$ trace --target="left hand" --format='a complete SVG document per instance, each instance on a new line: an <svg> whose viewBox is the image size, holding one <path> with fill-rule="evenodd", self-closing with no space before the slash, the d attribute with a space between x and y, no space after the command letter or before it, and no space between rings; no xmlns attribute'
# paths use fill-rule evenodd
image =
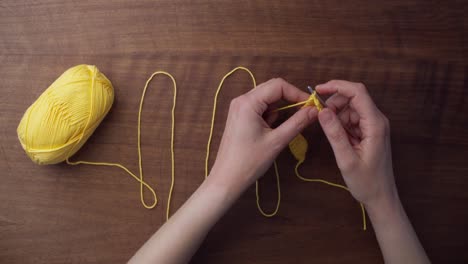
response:
<svg viewBox="0 0 468 264"><path fill-rule="evenodd" d="M269 125L277 118L277 113L269 113L268 122L263 117L270 105L282 99L294 103L307 100L309 95L278 77L261 84L251 91L232 100L230 106L225 128L216 159L210 174L217 178L217 182L241 192L266 172L282 149L307 126L317 119L317 108L306 107L298 111L281 125L274 129Z"/></svg>

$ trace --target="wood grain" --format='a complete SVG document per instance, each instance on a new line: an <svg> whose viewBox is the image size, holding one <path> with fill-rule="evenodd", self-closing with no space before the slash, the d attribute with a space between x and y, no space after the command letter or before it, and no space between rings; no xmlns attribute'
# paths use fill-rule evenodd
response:
<svg viewBox="0 0 468 264"><path fill-rule="evenodd" d="M391 120L394 164L399 192L417 233L434 263L467 263L468 181L468 121L467 4L463 1L291 1L57 1L24 1L4 0L0 4L0 263L121 263L126 261L163 222L170 177L169 129L172 92L169 80L162 77L154 81L148 94L143 116L143 150L146 179L157 190L161 203L154 210L146 210L139 204L138 183L117 169L69 165L40 166L33 164L24 153L16 137L16 128L25 110L45 88L67 68L80 63L96 64L113 83L116 91L116 101L110 113L75 159L121 162L137 170L136 127L138 102L146 78L155 70L167 70L176 77L179 89L176 117L176 180L173 207L178 209L203 180L203 163L215 88L223 75L238 64L250 67L260 82L279 75L300 88L332 79L347 79L365 83L379 107ZM256 211L253 188L249 190L211 232L192 263L380 263L382 258L372 230L360 231L360 210L348 193L321 185L301 182L293 177L293 157L285 150L279 158L283 198L279 216L266 220ZM315 124L304 132L313 148L301 170L305 176L319 175L325 178L342 182L331 149L319 127ZM220 98L213 148L215 153L221 137L229 101L252 87L245 73L236 73L226 84ZM274 180L271 170L262 180L262 204L269 210L275 205Z"/></svg>

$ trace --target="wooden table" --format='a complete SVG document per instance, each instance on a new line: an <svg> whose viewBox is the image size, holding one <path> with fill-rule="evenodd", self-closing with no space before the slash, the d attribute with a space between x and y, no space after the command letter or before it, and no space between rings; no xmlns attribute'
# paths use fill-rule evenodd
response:
<svg viewBox="0 0 468 264"><path fill-rule="evenodd" d="M172 91L169 79L160 76L151 85L145 105L142 124L144 165L147 181L155 187L161 201L154 210L145 210L140 203L138 183L119 170L101 167L56 165L40 166L33 164L24 153L17 139L16 128L26 108L68 67L84 63L96 65L114 83L116 101L109 115L74 159L120 162L137 171L136 138L137 109L144 82L154 70L167 70L176 77L179 88L176 116L176 181L172 207L178 209L203 180L205 150L214 93L220 78L228 71L238 65L249 67L260 82L279 76L302 88L332 79L346 79L365 83L379 107L391 119L394 166L400 195L419 237L434 263L468 263L468 221L468 121L467 4L462 1L431 2L427 1L195 1L25 1L3 0L0 7L0 263L124 263L164 221L170 174L169 129ZM281 176L282 204L278 215L270 220L256 212L254 188L249 189L227 215L217 224L193 259L194 263L381 263L382 259L372 228L362 232L359 207L348 193L318 184L300 182L293 174L294 159L286 149L278 158ZM330 146L317 123L304 132L312 147L302 171L305 177L319 176L342 183ZM252 88L246 73L236 73L227 82L220 96L213 146L215 154L222 133L229 101ZM272 210L276 202L274 175L270 170L261 182L262 202L265 209Z"/></svg>

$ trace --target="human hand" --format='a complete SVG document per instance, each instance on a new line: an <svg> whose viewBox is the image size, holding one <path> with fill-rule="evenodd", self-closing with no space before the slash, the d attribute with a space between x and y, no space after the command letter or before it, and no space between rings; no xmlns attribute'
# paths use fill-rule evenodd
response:
<svg viewBox="0 0 468 264"><path fill-rule="evenodd" d="M259 86L255 89L233 100L231 104L223 137L220 145L215 163L208 177L176 213L151 237L133 257L129 263L187 263L212 227L231 206L241 193L254 181L264 173L281 150L306 126L317 118L317 110L311 107L303 108L274 130L268 125L275 119L275 115L267 117L268 123L263 117L270 104L283 98L293 103L306 100L309 95L280 79L273 79ZM328 100L329 107L334 111L349 103L350 108L343 111L339 118L329 109L322 110L319 115L321 123L331 143L344 178L354 197L367 205L389 194L394 186L390 149L388 121L375 106L362 85L341 81L333 81L316 88L319 93L338 93ZM369 214L386 263L430 263L402 207L395 210L401 213ZM342 126L341 121L350 126L357 138L349 139Z"/></svg>
<svg viewBox="0 0 468 264"><path fill-rule="evenodd" d="M333 80L315 87L319 94L334 94L326 101L330 109L326 108L319 113L319 121L333 149L338 166L350 191L355 198L367 206L379 206L390 201L394 201L397 196L392 164L389 121L379 110L374 103L363 84L337 80Z"/></svg>
<svg viewBox="0 0 468 264"><path fill-rule="evenodd" d="M232 187L241 192L266 172L279 152L298 134L308 125L317 118L317 108L307 107L301 109L275 129L270 126L276 118L277 113L266 113L270 106L281 99L294 103L307 100L308 94L281 79L277 78L261 84L251 91L232 100L229 111L224 132L213 168L210 174L217 178L226 186Z"/></svg>

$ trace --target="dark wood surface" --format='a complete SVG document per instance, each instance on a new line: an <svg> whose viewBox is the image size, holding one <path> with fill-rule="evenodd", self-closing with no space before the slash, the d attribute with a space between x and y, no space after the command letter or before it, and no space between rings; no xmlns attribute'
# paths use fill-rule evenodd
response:
<svg viewBox="0 0 468 264"><path fill-rule="evenodd" d="M423 244L434 263L468 263L468 221L468 122L467 3L462 1L271 1L27 1L3 0L0 6L0 263L121 263L126 261L163 222L170 177L169 130L172 93L170 82L162 77L153 82L145 104L142 124L144 165L147 181L156 188L161 202L154 210L146 210L140 204L138 183L119 170L101 167L56 165L40 166L33 164L24 153L17 139L16 128L26 108L67 68L80 63L95 64L115 85L116 101L109 115L74 159L120 162L137 171L136 140L137 109L143 85L149 75L156 70L167 70L176 77L179 87L176 115L176 178L173 207L178 209L203 180L205 146L208 135L213 96L220 78L234 66L243 65L251 68L260 82L279 76L301 88L333 79L344 79L364 82L378 105L391 121L393 154L397 185L404 205ZM254 188L249 189L228 214L217 224L193 259L192 263L382 263L382 258L372 229L362 232L359 208L348 193L321 185L301 182L293 176L294 160L286 150L279 158L283 198L278 216L267 220L256 211ZM304 132L312 146L302 170L305 177L319 176L335 181L342 182L329 145L319 127L315 125ZM236 73L226 84L221 94L213 145L215 154L222 133L229 100L250 89L250 81L246 73ZM262 205L271 210L275 203L273 171L269 171L262 181Z"/></svg>

